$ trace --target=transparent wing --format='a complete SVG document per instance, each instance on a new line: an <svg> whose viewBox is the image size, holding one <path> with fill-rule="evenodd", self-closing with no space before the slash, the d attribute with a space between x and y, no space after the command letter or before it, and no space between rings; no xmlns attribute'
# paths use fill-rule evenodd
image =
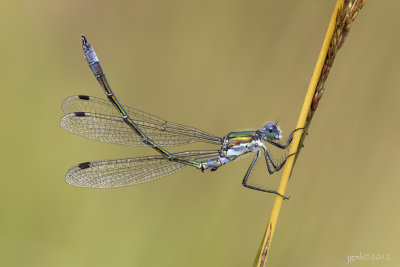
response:
<svg viewBox="0 0 400 267"><path fill-rule="evenodd" d="M141 146L145 145L137 135L123 120L114 106L109 101L89 96L72 96L66 99L62 105L63 110L66 114L61 120L61 126L70 132L88 138L104 142L135 146ZM164 120L161 118L133 108L124 106L127 112L138 125L146 134L150 138L162 146L172 146L188 144L196 142L204 142L221 145L222 138L214 136L196 128Z"/></svg>
<svg viewBox="0 0 400 267"><path fill-rule="evenodd" d="M176 172L186 167L187 165L169 160L160 155L154 156L147 156L123 159L109 160L88 162L82 163L71 168L66 175L66 182L71 185L79 187L92 188L110 188L134 185L145 183L158 179ZM181 157L199 160L206 160L220 156L218 151L188 151L173 154Z"/></svg>

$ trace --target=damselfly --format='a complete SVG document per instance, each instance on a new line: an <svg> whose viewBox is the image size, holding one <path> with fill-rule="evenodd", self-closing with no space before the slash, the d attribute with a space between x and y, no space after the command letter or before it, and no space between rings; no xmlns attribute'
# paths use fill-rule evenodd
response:
<svg viewBox="0 0 400 267"><path fill-rule="evenodd" d="M62 108L66 115L61 120L61 126L70 132L88 138L104 142L134 146L148 146L159 152L159 155L110 160L86 162L72 167L66 175L66 180L69 184L80 187L97 188L109 188L140 184L152 181L176 172L187 166L192 166L202 171L207 170L215 171L221 166L237 158L253 151L255 155L245 175L242 183L245 187L286 197L273 190L268 190L247 184L250 174L262 150L269 174L280 170L285 163L290 154L279 164L274 162L264 143L266 142L284 150L289 145L296 130L292 131L286 144L277 143L282 137L280 128L273 122L266 123L263 128L253 131L232 132L221 138L195 128L172 122L139 110L121 105L110 87L94 50L83 34L82 37L82 47L87 61L93 73L105 92L109 101L85 95L72 96L63 101ZM174 153L170 152L163 147L190 144L196 142L203 142L218 145L220 149L210 150L197 150Z"/></svg>

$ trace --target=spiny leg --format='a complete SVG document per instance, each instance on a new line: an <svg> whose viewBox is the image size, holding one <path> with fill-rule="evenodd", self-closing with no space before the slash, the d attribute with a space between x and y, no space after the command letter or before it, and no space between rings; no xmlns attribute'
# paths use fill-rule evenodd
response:
<svg viewBox="0 0 400 267"><path fill-rule="evenodd" d="M288 200L289 198L283 195L282 195L276 191L272 190L268 190L261 188L253 186L247 184L248 179L253 168L258 158L260 152L258 149L257 153L254 158L246 173L246 174L242 182L242 184L244 187L259 191L276 194L277 195L281 196L284 200Z"/></svg>
<svg viewBox="0 0 400 267"><path fill-rule="evenodd" d="M286 149L291 142L293 138L294 133L299 130L304 130L304 128L298 128L296 129L291 132L287 141L286 144L282 144L275 142L271 140L267 140L267 142L271 144L276 146L277 147L282 149Z"/></svg>
<svg viewBox="0 0 400 267"><path fill-rule="evenodd" d="M271 174L276 171L277 167L268 151L266 148L263 148L267 166L269 173ZM272 171L269 165L268 158L274 168L274 170Z"/></svg>
<svg viewBox="0 0 400 267"><path fill-rule="evenodd" d="M289 155L287 155L283 161L278 165L274 163L271 156L266 148L262 148L264 149L264 154L268 171L271 175L272 174L277 171L278 171L283 167L286 162L288 158L298 153L293 153ZM274 169L272 169L269 163L270 160L272 165L273 165Z"/></svg>

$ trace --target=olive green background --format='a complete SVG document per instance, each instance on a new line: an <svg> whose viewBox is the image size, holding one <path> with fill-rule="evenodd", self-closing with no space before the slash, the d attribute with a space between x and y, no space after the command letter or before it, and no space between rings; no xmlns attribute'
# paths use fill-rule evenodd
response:
<svg viewBox="0 0 400 267"><path fill-rule="evenodd" d="M267 224L274 196L243 188L241 182L252 157L247 157L210 173L187 168L178 173L146 185L108 190L91 190L72 187L64 182L65 172L73 165L85 161L155 154L150 148L134 148L95 142L66 132L58 123L62 115L61 102L70 95L81 94L105 97L83 58L80 36L84 32L97 52L111 85L123 104L135 107L170 120L194 126L220 136L235 130L260 128L267 120L278 120L286 136L295 126L334 5L336 1L186 1L42 1L0 1L1 139L0 220L0 266L251 266ZM385 256L385 260L363 260L352 264L356 266L399 266L400 179L399 102L400 22L398 15L400 2L367 0L334 64L326 85L326 91L314 118L303 150L296 164L287 192L291 199L283 203L269 258L269 266L344 266L351 255ZM262 159L251 178L253 183L276 188L281 174L268 175ZM173 151L211 147L207 145L177 147Z"/></svg>

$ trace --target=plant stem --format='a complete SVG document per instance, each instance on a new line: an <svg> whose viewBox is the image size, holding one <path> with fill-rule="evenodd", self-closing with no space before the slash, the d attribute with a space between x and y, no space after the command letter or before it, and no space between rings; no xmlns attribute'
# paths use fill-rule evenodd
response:
<svg viewBox="0 0 400 267"><path fill-rule="evenodd" d="M337 0L323 43L308 89L305 98L299 117L296 128L305 128L305 131L296 131L293 138L288 154L299 152L299 145L303 143L305 135L308 129L312 117L324 90L324 83L328 75L337 51L341 46L350 29L350 25L354 20L359 11L366 0ZM259 267L265 266L272 239L276 226L283 199L281 196L276 196L271 213L269 222L265 232L264 237L254 263L254 266ZM298 154L294 157L289 157L284 167L280 183L277 192L285 196L287 184L293 169L294 164Z"/></svg>

